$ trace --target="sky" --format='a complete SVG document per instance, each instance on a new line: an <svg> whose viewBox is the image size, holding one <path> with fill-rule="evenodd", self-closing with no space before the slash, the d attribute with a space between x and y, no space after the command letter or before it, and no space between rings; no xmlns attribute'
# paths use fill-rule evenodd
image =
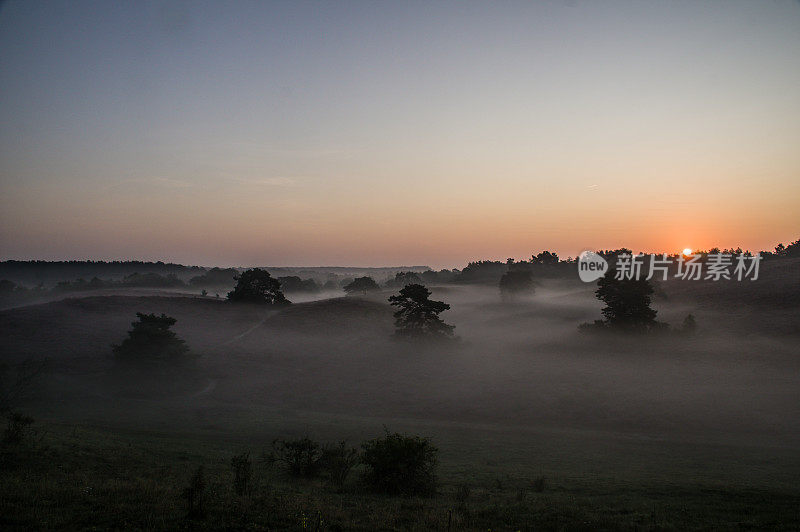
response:
<svg viewBox="0 0 800 532"><path fill-rule="evenodd" d="M800 238L800 1L738 1L388 2L45 2L8 0L0 5L0 259L139 259L222 266L403 265L462 268L469 260L523 258L546 248L571 257L586 249L628 248L649 252L736 246L761 251Z"/></svg>

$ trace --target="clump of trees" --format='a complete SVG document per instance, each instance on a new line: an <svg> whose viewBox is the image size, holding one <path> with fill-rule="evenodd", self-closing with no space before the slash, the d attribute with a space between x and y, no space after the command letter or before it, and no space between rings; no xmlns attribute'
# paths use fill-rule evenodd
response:
<svg viewBox="0 0 800 532"><path fill-rule="evenodd" d="M284 306L290 304L282 292L280 282L271 276L269 272L258 268L250 269L235 277L237 283L234 289L227 294L228 301L237 302L253 303L274 306Z"/></svg>
<svg viewBox="0 0 800 532"><path fill-rule="evenodd" d="M319 285L312 279L302 279L298 276L286 276L282 277L277 277L283 291L287 293L316 293L320 291Z"/></svg>
<svg viewBox="0 0 800 532"><path fill-rule="evenodd" d="M235 282L235 278L238 272L235 268L222 268L214 267L204 273L204 274L192 277L189 281L189 285L196 287L207 286L230 286Z"/></svg>
<svg viewBox="0 0 800 532"><path fill-rule="evenodd" d="M121 344L112 346L113 353L119 361L134 362L173 362L185 360L188 356L190 351L184 340L178 337L170 328L175 324L177 320L163 313L159 316L153 313L148 314L136 313L138 320L131 323L132 328Z"/></svg>
<svg viewBox="0 0 800 532"><path fill-rule="evenodd" d="M390 288L401 287L411 284L422 284L422 281L420 277L417 273L409 271L404 272L396 272L394 279L391 279L386 282L386 287Z"/></svg>
<svg viewBox="0 0 800 532"><path fill-rule="evenodd" d="M347 295L360 294L365 295L369 292L379 291L380 289L379 285L375 282L373 278L368 276L356 278L351 282L342 287Z"/></svg>
<svg viewBox="0 0 800 532"><path fill-rule="evenodd" d="M416 284L410 284L401 289L398 294L389 297L389 303L399 309L394 313L396 332L396 336L410 338L444 339L453 337L454 326L445 323L438 315L442 312L450 309L450 305L443 302L429 299L431 292L424 285Z"/></svg>

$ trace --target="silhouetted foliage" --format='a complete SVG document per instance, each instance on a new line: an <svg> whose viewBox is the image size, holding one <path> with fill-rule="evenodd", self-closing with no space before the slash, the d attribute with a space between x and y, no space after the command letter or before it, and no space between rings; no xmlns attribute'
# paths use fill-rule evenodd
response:
<svg viewBox="0 0 800 532"><path fill-rule="evenodd" d="M238 271L233 268L228 268L224 269L215 267L201 275L193 277L188 281L191 286L230 286L234 285Z"/></svg>
<svg viewBox="0 0 800 532"><path fill-rule="evenodd" d="M175 324L177 320L162 313L161 315L137 313L138 321L131 323L132 328L128 333L128 337L119 345L112 345L114 355L120 360L129 361L180 361L188 356L189 350L184 341L169 329Z"/></svg>
<svg viewBox="0 0 800 532"><path fill-rule="evenodd" d="M607 305L602 310L604 321L597 320L592 324L583 324L580 329L585 330L606 328L617 331L626 332L647 332L652 330L663 329L667 325L659 323L655 319L657 312L650 307L653 288L650 282L645 279L616 279L615 271L609 270L603 277L598 280L598 288L594 294Z"/></svg>
<svg viewBox="0 0 800 532"><path fill-rule="evenodd" d="M121 282L122 285L129 287L148 287L171 288L184 287L187 285L174 274L168 274L165 276L152 272L146 273L134 273L125 277Z"/></svg>
<svg viewBox="0 0 800 532"><path fill-rule="evenodd" d="M275 306L281 306L289 304L281 289L280 282L272 277L267 271L257 268L253 268L246 271L236 277L237 284L233 290L227 294L227 298L231 301L263 304Z"/></svg>
<svg viewBox="0 0 800 532"><path fill-rule="evenodd" d="M408 271L410 272L397 272L394 278L385 283L388 288L401 287L411 284L422 284L422 281L420 277L417 273Z"/></svg>
<svg viewBox="0 0 800 532"><path fill-rule="evenodd" d="M319 443L307 437L291 440L274 440L272 446L271 460L281 462L285 464L289 473L295 476L304 477L312 477L317 475L320 469L323 452Z"/></svg>
<svg viewBox="0 0 800 532"><path fill-rule="evenodd" d="M369 276L362 277L356 278L351 282L342 287L343 289L348 295L360 293L365 295L369 292L375 291L379 291L380 289L379 285Z"/></svg>
<svg viewBox="0 0 800 532"><path fill-rule="evenodd" d="M549 251L543 251L531 257L531 264L551 265L555 265L559 263L559 258L557 254Z"/></svg>
<svg viewBox="0 0 800 532"><path fill-rule="evenodd" d="M774 248L774 252L770 253L761 253L766 256L771 256L775 258L787 258L800 257L800 238L786 246L782 243L780 243Z"/></svg>
<svg viewBox="0 0 800 532"><path fill-rule="evenodd" d="M282 290L287 293L314 293L319 292L320 288L313 279L302 279L298 276L287 276L283 277L278 277Z"/></svg>
<svg viewBox="0 0 800 532"><path fill-rule="evenodd" d="M530 270L514 269L506 272L501 278L499 284L500 292L504 299L508 299L518 295L527 294L533 294L534 288L533 276Z"/></svg>
<svg viewBox="0 0 800 532"><path fill-rule="evenodd" d="M367 441L362 444L361 461L367 466L366 481L376 490L384 493L409 495L428 494L435 492L436 486L435 470L437 465L438 451L427 438L415 436L405 436L398 433L391 434L387 431L384 437Z"/></svg>
<svg viewBox="0 0 800 532"><path fill-rule="evenodd" d="M341 440L337 445L327 446L322 449L322 454L320 458L321 467L327 477L332 484L338 487L342 487L345 483L351 471L359 463L359 453L357 449L347 447L346 442Z"/></svg>
<svg viewBox="0 0 800 532"><path fill-rule="evenodd" d="M449 338L453 336L454 326L446 324L438 315L442 312L449 309L450 305L440 301L434 301L429 299L431 292L425 286L418 284L406 285L397 295L389 297L390 304L399 308L394 314L396 330L396 335L403 337L422 338Z"/></svg>
<svg viewBox="0 0 800 532"><path fill-rule="evenodd" d="M469 283L497 283L499 279L507 270L507 263L499 261L476 261L468 263L455 278L456 282Z"/></svg>

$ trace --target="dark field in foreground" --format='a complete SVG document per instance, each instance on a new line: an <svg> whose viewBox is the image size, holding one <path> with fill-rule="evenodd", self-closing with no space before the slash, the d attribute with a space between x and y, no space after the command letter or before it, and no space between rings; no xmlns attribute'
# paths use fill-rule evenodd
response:
<svg viewBox="0 0 800 532"><path fill-rule="evenodd" d="M532 299L502 305L495 289L458 286L434 288L434 295L453 305L442 317L456 325L460 341L451 347L412 348L391 340L392 317L384 295L370 299L343 298L298 304L277 313L200 297L111 295L59 301L0 312L3 360L12 364L27 359L49 359L44 370L20 401L18 409L34 417L36 433L26 446L4 456L1 525L14 528L171 528L188 526L181 493L199 463L207 468L209 516L193 526L286 529L448 529L502 530L533 529L800 529L800 361L796 264L786 262L780 271L765 271L764 283L683 285L666 283L655 305L662 320L676 324L690 311L698 317L698 336L621 339L594 338L578 334L576 325L600 316L590 285L544 282ZM386 497L363 492L356 472L341 492L320 480L298 481L256 460L275 438L310 436L326 443L346 439L352 444L380 435L384 428L429 436L441 451L439 495L428 498ZM175 330L200 357L195 367L167 377L122 374L114 368L109 345L123 338L136 312L164 312L178 319ZM254 459L255 485L250 495L239 497L232 492L231 456L248 450Z"/></svg>

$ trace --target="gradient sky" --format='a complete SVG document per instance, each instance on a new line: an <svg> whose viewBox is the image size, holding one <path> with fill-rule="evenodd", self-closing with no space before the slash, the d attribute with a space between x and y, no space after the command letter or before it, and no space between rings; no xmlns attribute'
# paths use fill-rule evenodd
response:
<svg viewBox="0 0 800 532"><path fill-rule="evenodd" d="M644 251L674 251L718 245L762 249L800 238L800 1L523 2L13 2L0 6L0 259L144 259L208 265L426 265L457 268L477 258L524 258L543 248L574 256L584 249L627 247Z"/></svg>

